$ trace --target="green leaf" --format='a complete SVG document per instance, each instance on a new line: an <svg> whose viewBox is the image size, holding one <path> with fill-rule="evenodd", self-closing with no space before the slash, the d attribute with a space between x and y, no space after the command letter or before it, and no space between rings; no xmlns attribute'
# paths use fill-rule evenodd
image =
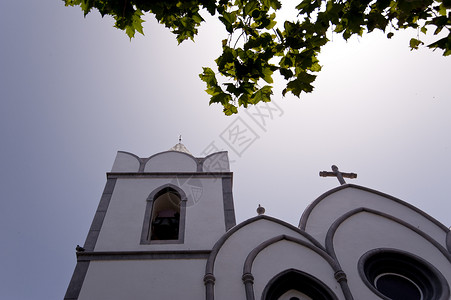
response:
<svg viewBox="0 0 451 300"><path fill-rule="evenodd" d="M410 41L410 46L412 50L414 49L418 49L418 46L425 43L423 43L423 42L417 39L413 38Z"/></svg>
<svg viewBox="0 0 451 300"><path fill-rule="evenodd" d="M310 84L315 80L316 76L305 72L299 75L296 79L291 81L287 84L287 89L286 87L283 91L283 95L284 95L288 92L290 92L296 96L299 97L302 91L308 93L313 91L313 86Z"/></svg>
<svg viewBox="0 0 451 300"><path fill-rule="evenodd" d="M238 99L238 102L239 106L243 106L243 107L247 108L249 103L249 99L250 97L248 93L246 93L242 94Z"/></svg>
<svg viewBox="0 0 451 300"><path fill-rule="evenodd" d="M322 68L320 64L316 62L317 63L313 63L313 65L308 69L315 72L317 72L321 71Z"/></svg>
<svg viewBox="0 0 451 300"><path fill-rule="evenodd" d="M247 3L244 8L244 15L250 15L252 12L253 11L259 7L259 3L255 0L252 0Z"/></svg>
<svg viewBox="0 0 451 300"><path fill-rule="evenodd" d="M326 36L330 35L331 29L346 38L379 29L385 32L389 39L394 35L391 31L407 28L419 29L423 33L432 35L443 34L443 29L451 29L451 0L403 0L397 1L391 0L369 1L301 0L296 7L300 16L294 22L284 21L278 29L276 21L280 16L281 1L277 0L185 0L63 0L66 6L79 6L85 16L94 8L98 10L102 16L109 15L116 21L114 26L122 30L131 38L138 32L143 34L143 13L153 14L157 21L174 33L179 43L187 39L193 40L204 19L201 14L208 13L220 20L224 24L227 34L222 39L222 54L215 60L218 70L216 75L210 68L203 68L203 72L198 77L207 84L206 92L210 95L210 103L220 103L224 108L225 114L229 115L237 112L236 100L240 107L271 100L272 88L268 85L258 89L257 84L265 80L269 85L273 83L272 73L277 69L287 82L282 95L290 92L299 97L302 92L311 92L316 76L312 74L321 70L318 58L323 46L329 42ZM445 56L451 55L451 34L445 37L442 36L428 46L433 49L440 48ZM411 49L416 49L424 43L414 37L409 44ZM227 83L219 84L216 76L221 76L221 82ZM274 60L275 55L280 59Z"/></svg>
<svg viewBox="0 0 451 300"><path fill-rule="evenodd" d="M222 15L219 18L224 25L225 25L226 29L229 33L232 33L233 31L233 24L235 23L236 19L236 13L229 13L225 11L224 11Z"/></svg>
<svg viewBox="0 0 451 300"><path fill-rule="evenodd" d="M272 9L277 10L281 8L282 4L277 0L262 0L262 2L265 8L274 8Z"/></svg>
<svg viewBox="0 0 451 300"><path fill-rule="evenodd" d="M262 75L263 80L264 80L268 83L273 83L273 81L272 77L273 71L269 68L264 68L262 74L263 72L263 77Z"/></svg>
<svg viewBox="0 0 451 300"><path fill-rule="evenodd" d="M142 23L145 21L140 17L144 14L139 10L136 10L132 16L131 19L131 23L126 24L125 27L126 34L128 35L130 39L134 37L136 31L144 35Z"/></svg>
<svg viewBox="0 0 451 300"><path fill-rule="evenodd" d="M226 87L226 91L230 93L231 93L237 97L241 94L241 90L239 88L238 89L234 83L226 83L224 84Z"/></svg>
<svg viewBox="0 0 451 300"><path fill-rule="evenodd" d="M207 67L203 67L203 73L198 75L201 79L203 81L207 83L207 85L213 85L217 84L217 82L215 74L212 69Z"/></svg>
<svg viewBox="0 0 451 300"><path fill-rule="evenodd" d="M229 103L232 99L231 95L227 93L221 92L223 93L219 93L216 95L212 96L210 101L210 105L213 103L219 103L223 105L224 107L229 104Z"/></svg>
<svg viewBox="0 0 451 300"><path fill-rule="evenodd" d="M439 14L442 16L446 16L447 14L447 7L446 9L445 5L441 4L443 5L440 5Z"/></svg>
<svg viewBox="0 0 451 300"><path fill-rule="evenodd" d="M256 104L259 102L270 102L271 100L270 98L273 93L272 91L272 87L267 85L265 85L265 86L254 93L249 101L252 104Z"/></svg>
<svg viewBox="0 0 451 300"><path fill-rule="evenodd" d="M293 61L292 57L286 56L284 56L280 61L279 65L282 67L293 67L294 65L294 59Z"/></svg>
<svg viewBox="0 0 451 300"><path fill-rule="evenodd" d="M448 35L448 36L441 39L427 46L429 48L434 49L439 48L444 50L443 56L447 56L451 54L451 34Z"/></svg>
<svg viewBox="0 0 451 300"><path fill-rule="evenodd" d="M224 107L223 112L226 114L224 115L230 116L230 115L238 113L237 107L229 103L227 103L223 105Z"/></svg>
<svg viewBox="0 0 451 300"><path fill-rule="evenodd" d="M294 75L292 71L290 69L284 68L280 68L279 71L282 76L284 76L285 81L286 80L290 79Z"/></svg>

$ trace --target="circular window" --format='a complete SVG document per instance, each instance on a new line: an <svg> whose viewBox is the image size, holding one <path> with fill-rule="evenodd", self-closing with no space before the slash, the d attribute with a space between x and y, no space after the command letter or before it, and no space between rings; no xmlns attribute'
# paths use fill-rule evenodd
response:
<svg viewBox="0 0 451 300"><path fill-rule="evenodd" d="M445 279L434 267L422 259L414 255L396 250L386 249L377 249L367 253L359 260L359 271L362 278L369 288L379 296L384 299L391 300L434 300L447 298L449 294L449 288Z"/></svg>
<svg viewBox="0 0 451 300"><path fill-rule="evenodd" d="M413 281L407 277L399 274L393 273L384 273L379 275L375 278L374 283L375 288L383 294L391 299L400 299L419 300L423 300L423 294L420 287Z"/></svg>

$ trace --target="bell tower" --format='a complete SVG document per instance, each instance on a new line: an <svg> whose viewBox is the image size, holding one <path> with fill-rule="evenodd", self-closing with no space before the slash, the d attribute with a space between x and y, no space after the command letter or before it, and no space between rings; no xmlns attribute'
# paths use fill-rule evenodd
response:
<svg viewBox="0 0 451 300"><path fill-rule="evenodd" d="M143 159L131 153L119 151L114 162L111 172L107 173L107 181L90 229L83 247L77 247L77 264L64 299L68 300L77 299L157 299L161 300L180 299L189 294L198 299L204 298L203 276L198 278L191 274L203 274L208 256L217 240L228 230L236 224L232 194L232 173L230 172L227 152L219 152L200 158L194 157L181 142L168 150Z"/></svg>

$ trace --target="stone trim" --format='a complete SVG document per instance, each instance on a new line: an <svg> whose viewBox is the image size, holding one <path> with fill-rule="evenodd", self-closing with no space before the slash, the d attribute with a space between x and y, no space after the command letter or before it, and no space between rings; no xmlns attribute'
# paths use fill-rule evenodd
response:
<svg viewBox="0 0 451 300"><path fill-rule="evenodd" d="M325 248L309 234L290 224L281 220L265 215L258 215L243 222L233 227L222 236L216 243L213 248L210 256L207 263L206 270L206 274L210 273L214 275L214 265L216 257L219 251L228 238L243 227L247 226L249 224L257 221L263 219L277 223L297 232L306 238L314 245L318 248L325 251Z"/></svg>
<svg viewBox="0 0 451 300"><path fill-rule="evenodd" d="M147 201L143 223L140 244L184 244L185 227L186 213L186 209L187 197L184 191L179 187L173 184L165 184L160 186L152 191L147 198L146 202ZM151 240L149 236L150 236L151 220L153 208L154 201L157 194L161 191L168 188L173 189L179 194L181 202L180 203L179 235L178 240Z"/></svg>
<svg viewBox="0 0 451 300"><path fill-rule="evenodd" d="M343 215L334 222L329 229L327 233L325 242L326 246L326 251L333 257L338 261L334 248L333 242L334 236L337 230L343 222L351 217L356 214L363 212L374 214L385 218L395 222L413 231L422 237L429 242L439 250L451 264L451 254L438 242L430 236L424 232L403 220L397 218L391 215L375 210L363 207L361 207L348 212Z"/></svg>
<svg viewBox="0 0 451 300"><path fill-rule="evenodd" d="M194 158L196 159L197 167L196 171L199 172L203 172L203 165L205 158Z"/></svg>
<svg viewBox="0 0 451 300"><path fill-rule="evenodd" d="M274 237L265 241L259 245L250 252L246 258L243 269L243 274L248 273L252 273L252 267L254 260L259 253L264 249L271 245L283 240L289 241L300 245L310 249L318 254L327 261L332 268L336 272L341 270L341 269L337 262L323 249L318 248L309 243L305 241L291 236L285 235L281 235Z"/></svg>
<svg viewBox="0 0 451 300"><path fill-rule="evenodd" d="M74 300L78 299L79 295L91 261L98 261L113 260L117 261L130 260L144 260L187 259L201 259L206 260L211 252L210 250L194 250L190 251L129 251L107 252L77 252L77 263L72 277L63 300Z"/></svg>
<svg viewBox="0 0 451 300"><path fill-rule="evenodd" d="M116 251L94 252L77 252L77 258L78 262L100 261L107 260L154 260L177 259L207 259L211 251L209 250L191 250L171 251Z"/></svg>
<svg viewBox="0 0 451 300"><path fill-rule="evenodd" d="M118 152L126 154L132 156L138 160L139 164L140 164L138 173L143 173L146 165L147 164L149 160L158 155L169 152L174 152L181 153L188 156L193 159L196 163L198 172L202 172L203 168L203 164L206 159L211 156L220 153L227 153L227 151L220 151L212 153L202 158L198 158L191 155L187 153L173 150L167 150L169 151L165 151L157 153L149 157L145 158L141 158L134 154L130 152L122 151L118 151Z"/></svg>
<svg viewBox="0 0 451 300"><path fill-rule="evenodd" d="M214 298L214 288L215 278L213 274L205 274L204 279L204 283L206 287L206 299L213 300Z"/></svg>
<svg viewBox="0 0 451 300"><path fill-rule="evenodd" d="M325 251L325 248L316 240L312 236L296 227L288 223L278 219L265 215L258 215L243 222L233 227L222 236L215 244L209 256L206 264L206 268L205 275L210 274L214 277L214 266L216 258L220 250L229 237L242 228L246 226L251 223L255 222L262 219L270 221L279 224L297 232L298 233L303 236L315 246L319 249ZM214 286L207 286L207 300L214 300Z"/></svg>
<svg viewBox="0 0 451 300"><path fill-rule="evenodd" d="M245 286L245 288L246 300L253 300L255 299L254 295L253 286L254 282L254 278L252 274L250 273L244 273L242 276L242 280Z"/></svg>
<svg viewBox="0 0 451 300"><path fill-rule="evenodd" d="M451 253L451 231L448 231L447 235L446 236L446 243L448 251L449 252Z"/></svg>
<svg viewBox="0 0 451 300"><path fill-rule="evenodd" d="M376 190L353 184L345 184L330 190L323 194L310 204L304 212L301 217L299 224L299 229L305 230L308 220L310 215L313 210L318 204L320 202L330 195L341 190L348 188L353 188L361 190L381 196L387 198L391 200L407 207L408 208L413 210L421 215L439 227L446 232L450 232L448 228L435 219L428 214L414 206L404 201L390 195L381 192Z"/></svg>
<svg viewBox="0 0 451 300"><path fill-rule="evenodd" d="M129 172L125 173L115 172L107 172L107 179L113 178L111 179L120 178L157 178L188 177L221 178L231 178L233 173L231 172L149 172L144 173Z"/></svg>
<svg viewBox="0 0 451 300"><path fill-rule="evenodd" d="M264 249L271 245L283 240L289 241L310 249L320 255L331 267L335 274L340 274L340 276L336 278L337 282L342 286L343 293L348 300L353 299L351 294L347 292L349 289L347 285L346 275L337 262L323 249L317 247L305 241L291 236L285 235L280 235L267 240L259 245L250 252L246 258L243 268L243 279L246 274L252 274L252 269L253 263L258 254ZM253 285L250 287L246 286L246 290L247 300L252 300L255 296L254 297ZM247 289L251 289L251 294L248 293Z"/></svg>
<svg viewBox="0 0 451 300"><path fill-rule="evenodd" d="M78 299L83 283L89 267L89 261L78 261L75 267L75 269L73 275L71 279L65 295L64 300L74 300Z"/></svg>
<svg viewBox="0 0 451 300"><path fill-rule="evenodd" d="M224 212L225 226L227 232L230 228L231 228L236 225L235 213L234 208L232 189L232 177L228 177L226 178L222 178L222 184L223 200Z"/></svg>
<svg viewBox="0 0 451 300"><path fill-rule="evenodd" d="M116 183L116 179L108 178L102 196L95 214L89 231L83 248L87 251L93 251L95 247L107 210L111 199L114 188Z"/></svg>
<svg viewBox="0 0 451 300"><path fill-rule="evenodd" d="M94 251L97 240L106 214L114 189L116 182L116 178L108 178L102 195L86 239L83 248L87 251ZM85 277L89 266L89 261L77 261L77 263L72 277L65 295L65 300L71 300L78 299L79 294L81 290L83 283ZM77 257L80 253L82 252L77 252Z"/></svg>
<svg viewBox="0 0 451 300"><path fill-rule="evenodd" d="M268 297L277 295L268 295L272 287L276 284L279 286L287 281L281 279L282 277L291 276L296 276L299 283L304 283L303 288L299 289L302 293L302 290L307 289L316 294L317 298L314 297L314 299L321 298L325 298L329 299L338 300L339 299L331 289L321 281L315 277L309 274L296 269L288 269L283 271L272 278L265 287L263 291L261 299L264 300L272 300Z"/></svg>

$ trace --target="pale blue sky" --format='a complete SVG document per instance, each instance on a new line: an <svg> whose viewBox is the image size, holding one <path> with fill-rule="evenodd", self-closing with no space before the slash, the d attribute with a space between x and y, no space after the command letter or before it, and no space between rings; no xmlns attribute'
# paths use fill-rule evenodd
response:
<svg viewBox="0 0 451 300"><path fill-rule="evenodd" d="M451 225L449 195L451 160L451 103L449 93L451 60L428 50L412 52L408 49L409 35L397 34L390 42L380 33L346 43L335 35L333 43L324 50L320 60L324 68L317 79L315 92L301 98L273 96L280 110L261 127L244 111L238 116L224 117L219 106L209 106L203 83L198 78L202 66L213 66L212 60L219 55L222 27L208 22L201 31L196 43L187 42L178 47L173 35L149 20L145 25L146 36L129 41L124 33L112 27L112 19L102 19L96 12L84 19L79 8L65 8L62 1L12 1L0 3L0 76L1 108L0 112L1 166L0 235L2 239L0 270L0 299L62 299L75 266L75 244L83 244L105 183L105 172L110 171L117 150L129 151L145 158L175 145L180 132L187 148L197 157L213 142L220 149L229 151L234 173L234 198L238 222L254 216L258 203L265 207L267 213L296 225L301 214L308 204L324 192L338 185L337 179L318 177L318 173L336 163L341 170L358 173L358 178L350 182L385 192L419 207L446 225ZM224 135L235 122L247 124L259 138L238 156L225 142ZM283 86L277 82L279 92Z"/></svg>

